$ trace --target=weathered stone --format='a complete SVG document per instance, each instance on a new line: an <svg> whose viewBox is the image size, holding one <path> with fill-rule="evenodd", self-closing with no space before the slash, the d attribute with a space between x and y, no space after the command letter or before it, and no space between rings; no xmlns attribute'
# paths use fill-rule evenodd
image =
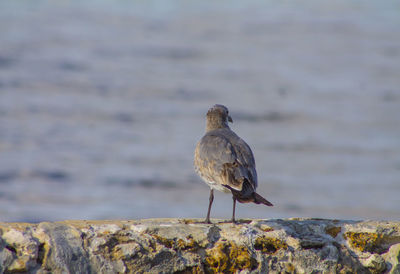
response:
<svg viewBox="0 0 400 274"><path fill-rule="evenodd" d="M15 249L5 246L4 242L0 240L0 273L4 273L6 271L4 270L10 269L10 265L13 263L14 259L13 250L15 254Z"/></svg>
<svg viewBox="0 0 400 274"><path fill-rule="evenodd" d="M0 272L65 273L240 273L399 273L400 245L400 222L348 221L312 219L262 220L243 220L235 224L214 220L214 224L203 224L201 220L165 219L149 219L128 221L70 221L51 223L30 224L14 223L0 223Z"/></svg>
<svg viewBox="0 0 400 274"><path fill-rule="evenodd" d="M9 271L22 272L27 271L27 270L36 266L36 261L38 257L38 248L39 244L37 242L32 236L30 230L22 231L16 229L6 231L2 236L3 240L5 243L5 251L7 254L7 250L11 253L13 258L15 257L7 268ZM5 256L9 258L9 254Z"/></svg>
<svg viewBox="0 0 400 274"><path fill-rule="evenodd" d="M390 274L400 274L400 243L398 244L396 244L392 245L387 253L382 255L386 262L386 265L388 265L390 269Z"/></svg>
<svg viewBox="0 0 400 274"><path fill-rule="evenodd" d="M386 265L385 261L382 256L381 256L377 254L372 254L364 263L365 266L373 273L383 273L385 270L386 269Z"/></svg>
<svg viewBox="0 0 400 274"><path fill-rule="evenodd" d="M59 223L41 223L36 228L32 234L41 242L42 252L41 258L39 260L44 270L52 271L63 273L88 273L91 268L89 262L87 252L83 249L82 232L72 226Z"/></svg>

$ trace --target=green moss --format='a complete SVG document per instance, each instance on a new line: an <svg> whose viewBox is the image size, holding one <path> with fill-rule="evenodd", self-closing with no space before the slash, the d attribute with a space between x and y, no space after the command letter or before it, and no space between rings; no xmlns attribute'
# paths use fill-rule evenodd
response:
<svg viewBox="0 0 400 274"><path fill-rule="evenodd" d="M380 243L381 243L382 239L381 235L377 234L378 233L366 232L347 232L344 234L344 238L348 241L351 246L352 247L362 252L366 251L369 252L373 252L377 250Z"/></svg>
<svg viewBox="0 0 400 274"><path fill-rule="evenodd" d="M329 226L325 228L325 232L334 238L341 232L341 227L331 226Z"/></svg>
<svg viewBox="0 0 400 274"><path fill-rule="evenodd" d="M204 263L206 272L217 273L233 273L239 270L249 269L252 270L258 267L258 263L251 255L248 249L244 246L239 246L232 242L227 242L221 241L216 244L213 248L206 250L206 254Z"/></svg>
<svg viewBox="0 0 400 274"><path fill-rule="evenodd" d="M260 250L261 252L269 254L273 254L279 250L283 248L283 249L287 249L287 244L283 241L279 239L270 237L262 236L257 238L256 238L254 246L256 250Z"/></svg>

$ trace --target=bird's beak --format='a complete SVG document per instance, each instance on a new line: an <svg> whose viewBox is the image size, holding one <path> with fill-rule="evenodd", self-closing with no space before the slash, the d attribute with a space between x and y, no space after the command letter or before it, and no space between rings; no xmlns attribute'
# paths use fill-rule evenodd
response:
<svg viewBox="0 0 400 274"><path fill-rule="evenodd" d="M228 121L232 123L233 123L233 121L231 117L231 116L228 115Z"/></svg>

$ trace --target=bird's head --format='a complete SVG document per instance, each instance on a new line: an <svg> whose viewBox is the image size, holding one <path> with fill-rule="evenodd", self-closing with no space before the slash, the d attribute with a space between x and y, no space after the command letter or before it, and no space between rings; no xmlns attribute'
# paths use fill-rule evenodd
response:
<svg viewBox="0 0 400 274"><path fill-rule="evenodd" d="M228 123L229 122L234 122L229 114L229 112L228 108L222 105L218 104L216 104L208 110L207 115L207 120L206 129L207 131L216 129L221 128L229 128Z"/></svg>

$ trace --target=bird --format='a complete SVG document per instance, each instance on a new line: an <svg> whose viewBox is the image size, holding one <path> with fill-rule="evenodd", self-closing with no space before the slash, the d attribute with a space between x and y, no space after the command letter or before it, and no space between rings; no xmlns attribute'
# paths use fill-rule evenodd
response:
<svg viewBox="0 0 400 274"><path fill-rule="evenodd" d="M204 182L208 184L210 188L209 204L206 218L204 222L210 224L210 213L214 197L214 190L232 194L233 202L233 209L231 222L235 224L235 215L236 201L243 203L247 203L251 202L268 206L274 205L257 193L256 190L258 184L255 160L251 149L247 143L231 130L228 124L229 122L233 123L228 108L220 104L216 104L207 111L206 118L206 133L196 145L194 156L194 167L196 172Z"/></svg>

